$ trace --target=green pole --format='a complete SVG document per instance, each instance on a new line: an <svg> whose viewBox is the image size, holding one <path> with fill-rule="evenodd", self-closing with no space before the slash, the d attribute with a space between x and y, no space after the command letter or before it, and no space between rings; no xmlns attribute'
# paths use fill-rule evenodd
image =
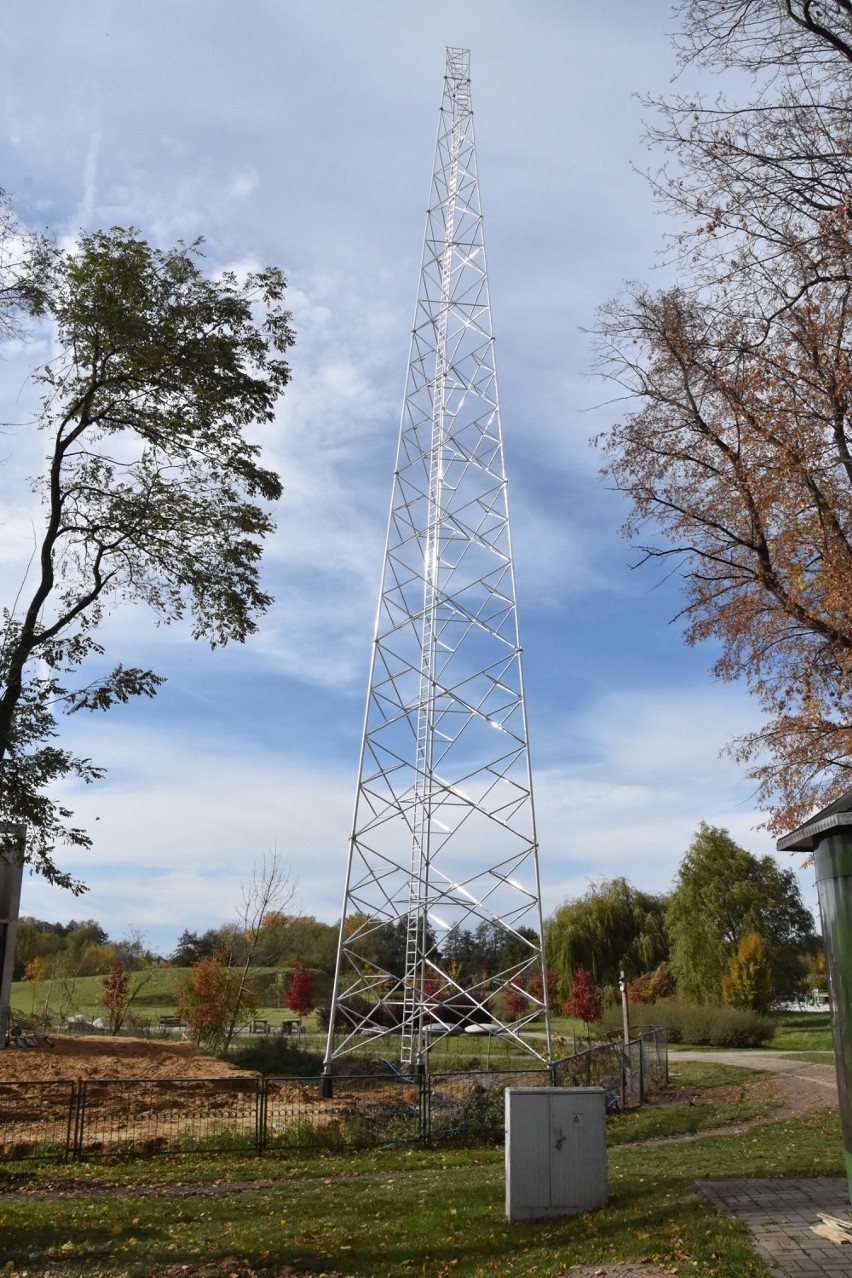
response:
<svg viewBox="0 0 852 1278"><path fill-rule="evenodd" d="M852 1200L852 831L845 830L823 838L815 848L816 879L831 995L831 1010L846 1171Z"/></svg>

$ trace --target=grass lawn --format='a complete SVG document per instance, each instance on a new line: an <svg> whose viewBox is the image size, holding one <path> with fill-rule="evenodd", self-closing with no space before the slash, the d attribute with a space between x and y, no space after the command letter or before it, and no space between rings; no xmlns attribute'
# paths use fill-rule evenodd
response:
<svg viewBox="0 0 852 1278"><path fill-rule="evenodd" d="M60 1026L69 1015L82 1015L91 1019L106 1016L102 1001L104 976L99 975L40 982L12 982L11 1005L14 1012L26 1017L47 1018L54 1027ZM148 1027L154 1032L158 1029L159 1017L176 1013L179 994L187 976L187 968L159 966L130 975L131 987L135 994L128 1016L128 1032ZM276 1029L283 1020L293 1020L295 1015L278 1001L271 1001L258 1008L257 1017L267 1019ZM280 972L273 968L257 968L256 973L264 989ZM316 1029L316 1016L312 1014L304 1019L305 1028Z"/></svg>
<svg viewBox="0 0 852 1278"><path fill-rule="evenodd" d="M356 1278L451 1278L555 1276L570 1265L648 1261L680 1274L711 1274L718 1278L766 1275L740 1224L720 1215L691 1188L696 1177L843 1175L841 1140L837 1115L816 1110L792 1123L759 1124L729 1136L709 1135L687 1143L610 1144L608 1206L596 1213L511 1225L504 1220L502 1148L398 1148L345 1156L156 1159L57 1166L22 1163L0 1164L0 1191L4 1191L0 1245L3 1278L48 1274L53 1278L142 1278L170 1266L190 1266L233 1258L264 1276L288 1265L299 1271ZM678 1131L683 1109L705 1108L709 1124L740 1105L740 1116L766 1102L765 1081L751 1072L684 1062L675 1064L675 1081L698 1105L676 1100L660 1108L659 1132ZM628 1132L627 1117L609 1129L613 1142ZM628 1138L641 1138L636 1126Z"/></svg>
<svg viewBox="0 0 852 1278"><path fill-rule="evenodd" d="M833 1042L830 1012L797 1013L785 1012L772 1014L776 1025L774 1037L765 1045L776 1049L794 1051L829 1052L833 1055Z"/></svg>

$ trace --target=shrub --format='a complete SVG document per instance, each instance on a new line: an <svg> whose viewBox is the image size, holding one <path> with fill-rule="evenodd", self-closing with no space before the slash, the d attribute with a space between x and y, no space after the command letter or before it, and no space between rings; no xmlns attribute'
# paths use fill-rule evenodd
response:
<svg viewBox="0 0 852 1278"><path fill-rule="evenodd" d="M300 1020L312 1010L315 1004L313 977L309 969L297 960L292 976L285 993L285 1000L287 1007L296 1013Z"/></svg>
<svg viewBox="0 0 852 1278"><path fill-rule="evenodd" d="M770 1018L746 1009L708 1005L698 1006L682 1002L676 998L658 1001L641 1019L647 1024L665 1026L671 1043L685 1043L695 1046L756 1047L774 1035L774 1023ZM605 1029L619 1029L621 1023L614 1010L605 1014L603 1025ZM631 1036L637 1035L640 1027L638 1022L633 1022Z"/></svg>
<svg viewBox="0 0 852 1278"><path fill-rule="evenodd" d="M653 971L642 973L634 980L628 983L627 990L628 998L631 1003L654 1003L659 1000L672 997L675 990L675 982L666 962L662 962Z"/></svg>

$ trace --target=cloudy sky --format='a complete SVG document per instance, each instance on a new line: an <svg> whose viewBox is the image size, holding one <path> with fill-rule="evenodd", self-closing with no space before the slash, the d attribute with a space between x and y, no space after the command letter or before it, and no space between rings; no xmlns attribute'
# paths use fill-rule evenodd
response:
<svg viewBox="0 0 852 1278"><path fill-rule="evenodd" d="M712 651L685 649L676 623L677 585L650 571L631 572L631 548L618 536L623 507L600 479L589 437L625 411L593 376L588 325L624 279L665 278L658 253L667 229L638 170L650 167L636 93L667 91L676 69L666 0L527 0L243 0L37 1L7 8L0 33L0 180L23 223L69 241L79 229L132 224L159 247L204 235L208 267L273 262L285 268L298 343L292 354L293 381L263 442L286 487L264 575L276 602L251 644L210 653L179 628L156 631L141 608L109 619L109 652L126 664L152 663L169 681L155 701L68 723L68 742L109 770L106 781L65 797L95 838L90 853L61 855L62 864L91 885L82 901L27 877L21 912L49 919L96 916L116 938L137 927L165 953L184 928L199 930L229 919L255 860L275 846L293 868L303 909L331 922L339 915L376 597L447 44L470 48L476 131L512 513L546 913L598 876L621 875L645 890L665 891L700 820L721 825L759 856L773 850L739 769L719 755L726 740L757 722L744 689L711 680ZM34 510L24 477L38 467L44 443L11 425L1 441L0 582L8 596L18 591L32 550ZM7 350L0 365L0 421L21 421L34 397L26 373L45 353L37 344ZM800 882L811 902L810 872Z"/></svg>

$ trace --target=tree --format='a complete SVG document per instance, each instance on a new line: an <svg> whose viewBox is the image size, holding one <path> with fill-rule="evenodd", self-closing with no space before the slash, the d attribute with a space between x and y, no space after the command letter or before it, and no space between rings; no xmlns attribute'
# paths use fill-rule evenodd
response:
<svg viewBox="0 0 852 1278"><path fill-rule="evenodd" d="M334 974L339 929L308 915L295 915L273 912L263 920L264 939L263 948L264 961L270 965L293 964L298 960L307 967L328 973Z"/></svg>
<svg viewBox="0 0 852 1278"><path fill-rule="evenodd" d="M24 916L18 920L15 951L15 965L13 971L13 980L23 979L24 970L31 961L38 957L44 957L49 960L54 959L61 949L63 942L62 925L49 923L29 916Z"/></svg>
<svg viewBox="0 0 852 1278"><path fill-rule="evenodd" d="M86 920L71 920L64 928L63 954L67 971L76 976L87 976L109 973L116 959L116 948L111 942L104 928L94 919Z"/></svg>
<svg viewBox="0 0 852 1278"><path fill-rule="evenodd" d="M193 966L201 957L211 957L221 949L217 932L213 929L209 929L200 936L195 932L186 930L180 935L176 948L170 956L170 961L174 966L183 967Z"/></svg>
<svg viewBox="0 0 852 1278"><path fill-rule="evenodd" d="M547 1005L551 1010L557 1005L559 982L558 974L551 968L547 967L544 976L541 968L537 969L530 978L528 985L529 993L540 1003L544 1002L545 983L546 979Z"/></svg>
<svg viewBox="0 0 852 1278"><path fill-rule="evenodd" d="M640 562L672 561L683 574L685 637L690 645L709 638L721 652L712 669L721 679L745 679L767 717L761 729L729 744L733 756L746 764L771 831L783 833L849 786L852 766L852 451L849 347L852 286L850 151L852 107L852 10L844 0L688 0L680 6L682 58L716 70L746 70L756 76L754 98L746 103L680 97L655 104L660 112L650 137L675 156L676 168L653 175L655 193L685 227L672 252L681 274L677 286L657 292L635 286L603 310L599 328L602 369L641 405L600 437L606 474L633 504L626 535L641 539Z"/></svg>
<svg viewBox="0 0 852 1278"><path fill-rule="evenodd" d="M312 973L301 962L297 962L285 996L286 1006L297 1014L300 1022L304 1016L308 1015L315 1005Z"/></svg>
<svg viewBox="0 0 852 1278"><path fill-rule="evenodd" d="M107 611L125 601L145 603L160 624L192 616L192 635L218 645L246 639L271 601L259 582L262 542L275 528L267 506L282 493L278 476L259 463L259 448L246 437L249 427L272 419L277 398L289 380L289 366L280 356L293 342L280 270L268 268L239 279L230 271L208 280L201 272L199 244L156 250L131 229L82 234L74 250L48 249L25 234L22 263L10 286L6 315L44 313L52 325L56 356L32 375L44 390L37 424L45 436L48 463L35 482L45 509L31 578L0 624L0 811L29 826L27 858L49 880L78 892L84 887L58 868L51 853L57 840L86 847L90 837L69 822L72 812L47 793L52 784L69 776L93 782L102 770L57 745L58 711L105 710L134 696L154 696L164 679L152 670L119 664L109 669L97 630ZM0 221L0 304L11 232Z"/></svg>
<svg viewBox="0 0 852 1278"><path fill-rule="evenodd" d="M197 1043L208 1050L214 1051L226 1048L233 1007L239 1006L248 1017L257 1009L252 989L240 980L240 973L230 970L213 956L202 958L190 968L177 1001L178 1012L192 1030Z"/></svg>
<svg viewBox="0 0 852 1278"><path fill-rule="evenodd" d="M545 933L545 948L548 965L554 969L566 989L571 986L574 970L581 967L589 972L597 983L616 992L621 969L636 973L649 969L667 957L669 945L664 925L664 898L637 890L623 876L611 880L601 879L593 882L582 897L564 902L547 922Z"/></svg>
<svg viewBox="0 0 852 1278"><path fill-rule="evenodd" d="M15 218L7 195L0 189L0 336L21 337L31 317L43 314L56 251L52 242L46 236L23 233Z"/></svg>
<svg viewBox="0 0 852 1278"><path fill-rule="evenodd" d="M111 1035L118 1034L124 1022L131 1000L130 982L129 974L121 960L116 960L109 975L103 979L102 1003L108 1013L108 1028Z"/></svg>
<svg viewBox="0 0 852 1278"><path fill-rule="evenodd" d="M42 954L30 960L26 965L21 979L26 982L36 983L40 983L48 979L51 969L51 961Z"/></svg>
<svg viewBox="0 0 852 1278"><path fill-rule="evenodd" d="M736 1007L763 1012L767 1010L771 1002L773 980L771 967L762 938L758 932L749 932L742 937L736 951L729 959L728 972L721 979L723 1003Z"/></svg>
<svg viewBox="0 0 852 1278"><path fill-rule="evenodd" d="M814 920L804 904L792 869L782 869L770 855L759 859L735 843L726 830L702 823L679 867L677 878L666 911L666 925L671 941L670 967L676 978L680 996L697 1004L716 1004L722 1000L722 982L729 972L730 962L745 935L756 933L761 937L773 975L773 991L776 997L795 992L801 978L801 958L814 943Z"/></svg>
<svg viewBox="0 0 852 1278"><path fill-rule="evenodd" d="M517 1020L529 1010L530 1000L522 983L512 980L507 982L502 991L508 1016L513 1021Z"/></svg>
<svg viewBox="0 0 852 1278"><path fill-rule="evenodd" d="M579 966L573 975L573 989L563 1005L563 1011L568 1015L581 1019L585 1023L587 1038L590 1033L590 1025L600 1020L603 1013L603 1005L601 993L590 972Z"/></svg>
<svg viewBox="0 0 852 1278"><path fill-rule="evenodd" d="M237 933L240 942L241 958L233 970L234 983L228 987L229 1006L224 1037L224 1048L228 1047L236 1031L239 1018L246 1015L249 1005L256 1009L255 995L251 983L251 969L259 953L263 938L263 920L272 912L282 913L294 900L298 884L283 863L280 853L274 848L254 866L251 879L241 884L242 902L238 910Z"/></svg>

